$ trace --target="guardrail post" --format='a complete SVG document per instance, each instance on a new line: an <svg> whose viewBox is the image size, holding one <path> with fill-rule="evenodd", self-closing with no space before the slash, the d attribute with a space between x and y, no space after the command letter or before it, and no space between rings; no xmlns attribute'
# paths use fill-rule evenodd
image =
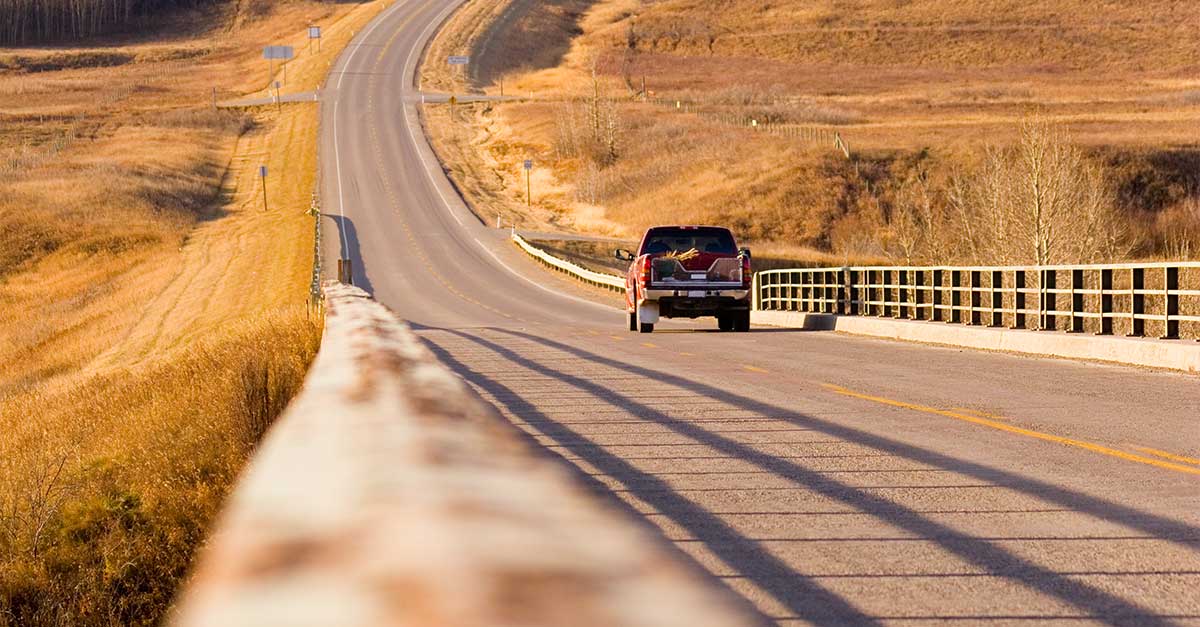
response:
<svg viewBox="0 0 1200 627"><path fill-rule="evenodd" d="M942 288L943 274L942 270L932 270L932 303L931 320L936 321L943 321L942 300Z"/></svg>
<svg viewBox="0 0 1200 627"><path fill-rule="evenodd" d="M914 313L914 320L925 320L924 307L925 283L924 285L925 272L921 270L914 271L914 284L915 288L913 293Z"/></svg>
<svg viewBox="0 0 1200 627"><path fill-rule="evenodd" d="M789 309L804 312L808 312L808 301L811 289L807 273L801 271L799 272L789 272L789 282L795 284L796 300Z"/></svg>
<svg viewBox="0 0 1200 627"><path fill-rule="evenodd" d="M1179 339L1179 322L1180 308L1178 292L1179 288L1179 268L1169 266L1164 268L1164 334L1161 339Z"/></svg>
<svg viewBox="0 0 1200 627"><path fill-rule="evenodd" d="M353 280L352 259L338 259L338 281L348 285L353 285Z"/></svg>
<svg viewBox="0 0 1200 627"><path fill-rule="evenodd" d="M1085 295L1083 291L1085 288L1085 274L1083 270L1076 268L1071 271L1072 276L1071 283L1071 309L1070 326L1069 331L1075 333L1083 332L1084 328L1084 316L1079 315L1085 310Z"/></svg>
<svg viewBox="0 0 1200 627"><path fill-rule="evenodd" d="M837 312L837 291L835 283L836 275L834 271L824 271L820 273L821 281L820 290L822 301L822 312L833 314Z"/></svg>
<svg viewBox="0 0 1200 627"><path fill-rule="evenodd" d="M1101 297L1100 326L1099 335L1113 335L1113 270L1109 268L1100 269L1100 287Z"/></svg>
<svg viewBox="0 0 1200 627"><path fill-rule="evenodd" d="M896 318L909 319L909 308L908 304L909 300L909 269L902 269L897 272L897 295L899 303Z"/></svg>
<svg viewBox="0 0 1200 627"><path fill-rule="evenodd" d="M843 315L847 313L847 301L852 300L852 296L850 295L848 290L849 272L843 268L832 274L837 283L833 288L836 299L836 314Z"/></svg>
<svg viewBox="0 0 1200 627"><path fill-rule="evenodd" d="M849 270L845 272L847 277L846 286L846 293L850 299L850 316L856 316L862 314L862 305L858 298L858 270Z"/></svg>
<svg viewBox="0 0 1200 627"><path fill-rule="evenodd" d="M982 293L981 276L981 272L973 269L970 273L970 294L969 298L970 306L970 324L974 326L981 326L981 311L982 307L981 300Z"/></svg>
<svg viewBox="0 0 1200 627"><path fill-rule="evenodd" d="M1145 333L1144 327L1145 321L1142 317L1145 312L1145 296L1143 292L1145 284L1144 277L1144 268L1132 268L1130 279L1130 331L1129 336L1138 337L1144 337Z"/></svg>
<svg viewBox="0 0 1200 627"><path fill-rule="evenodd" d="M951 270L951 323L961 323L961 271L957 270Z"/></svg>
<svg viewBox="0 0 1200 627"><path fill-rule="evenodd" d="M1043 297L1039 299L1039 312L1042 322L1039 327L1043 330L1057 330L1057 325L1055 312L1057 311L1057 270L1048 269L1041 269L1040 293Z"/></svg>
<svg viewBox="0 0 1200 627"><path fill-rule="evenodd" d="M993 270L991 274L991 318L990 327L999 327L1003 326L1004 303L1003 292L1003 272L999 270Z"/></svg>
<svg viewBox="0 0 1200 627"><path fill-rule="evenodd" d="M882 270L882 307L881 316L888 317L892 315L893 307L892 287L893 283L893 272L890 270Z"/></svg>
<svg viewBox="0 0 1200 627"><path fill-rule="evenodd" d="M1014 316L1012 328L1021 329L1026 328L1026 272L1023 270L1015 270L1013 287L1014 295Z"/></svg>
<svg viewBox="0 0 1200 627"><path fill-rule="evenodd" d="M762 302L760 289L762 273L754 273L752 276L752 305L755 311L762 311Z"/></svg>

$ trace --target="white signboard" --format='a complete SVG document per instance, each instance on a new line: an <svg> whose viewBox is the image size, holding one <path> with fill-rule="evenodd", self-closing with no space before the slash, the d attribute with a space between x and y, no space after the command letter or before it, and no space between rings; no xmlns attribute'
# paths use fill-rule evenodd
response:
<svg viewBox="0 0 1200 627"><path fill-rule="evenodd" d="M290 59L294 57L294 49L290 46L268 46L263 49L263 58L271 60L278 59Z"/></svg>
<svg viewBox="0 0 1200 627"><path fill-rule="evenodd" d="M527 170L531 170L533 167L533 161L531 160L525 160L524 163L524 169Z"/></svg>
<svg viewBox="0 0 1200 627"><path fill-rule="evenodd" d="M259 167L259 173L261 178L265 178L267 176L268 170L267 166L263 165Z"/></svg>
<svg viewBox="0 0 1200 627"><path fill-rule="evenodd" d="M321 38L321 27L317 26L310 26L308 29L309 35L309 39L317 39Z"/></svg>
<svg viewBox="0 0 1200 627"><path fill-rule="evenodd" d="M470 61L470 56L450 56L448 60L450 65L468 65Z"/></svg>

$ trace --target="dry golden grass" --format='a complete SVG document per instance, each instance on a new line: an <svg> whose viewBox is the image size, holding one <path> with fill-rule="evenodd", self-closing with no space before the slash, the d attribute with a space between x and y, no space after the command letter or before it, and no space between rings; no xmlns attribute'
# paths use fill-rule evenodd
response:
<svg viewBox="0 0 1200 627"><path fill-rule="evenodd" d="M515 221L633 238L648 224L688 222L727 223L758 248L792 249L800 258L862 262L888 256L896 197L905 180L924 172L942 185L954 172L973 167L986 145L1014 142L1019 122L1031 113L1063 129L1106 169L1140 257L1182 256L1200 231L1200 165L1197 37L1190 25L1200 20L1200 5L1179 0L1154 0L1140 4L1070 0L1055 3L895 1L783 3L733 0L718 5L697 0L596 0L566 31L578 32L558 63L532 71L508 70L508 94L533 95L532 102L506 103L476 110L472 128L444 132L437 149L462 177L485 176L489 182L474 205L520 214L525 193L519 160L531 155L539 164L534 210ZM562 147L562 120L593 119L584 109L594 90L593 69L605 101L615 107L620 128L619 157L602 163ZM848 161L828 142L781 136L721 122L722 115L802 124L846 138L855 159ZM509 48L536 48L540 40L504 24ZM690 104L689 111L640 102L642 96ZM561 0L540 4L543 14L577 5ZM496 94L498 85L477 75L475 87ZM523 21L547 22L517 5ZM498 13L497 0L487 0L492 14ZM470 160L484 168L459 167ZM643 77L650 93L640 94Z"/></svg>
<svg viewBox="0 0 1200 627"><path fill-rule="evenodd" d="M317 110L314 103L231 113L211 111L211 87L223 98L254 93L270 80L258 46L264 41L295 44L300 55L289 70L288 89L313 89L351 33L386 6L383 1L352 5L303 1L284 3L256 16L213 10L188 15L211 20L199 33L151 36L109 47L0 50L0 250L0 581L0 625L76 625L153 624L160 620L206 526L263 429L297 388L318 341L320 323L305 310L313 246L313 217L307 214L316 177ZM305 25L322 23L326 37L321 55L303 52ZM262 209L257 165L268 164L269 211Z"/></svg>
<svg viewBox="0 0 1200 627"><path fill-rule="evenodd" d="M166 360L127 369L115 368L93 378L38 387L6 396L0 407L0 625L149 625L158 624L221 502L262 433L297 390L318 343L319 329L302 308L244 320Z"/></svg>

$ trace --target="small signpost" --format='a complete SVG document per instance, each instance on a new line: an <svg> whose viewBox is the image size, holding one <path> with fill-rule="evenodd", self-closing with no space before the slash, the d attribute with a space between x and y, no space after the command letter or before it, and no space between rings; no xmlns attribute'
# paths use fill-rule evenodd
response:
<svg viewBox="0 0 1200 627"><path fill-rule="evenodd" d="M268 172L268 168L264 165L260 165L259 170L259 174L262 182L263 198L264 208L264 212L268 210L267 200L266 179Z"/></svg>
<svg viewBox="0 0 1200 627"><path fill-rule="evenodd" d="M527 188L527 206L531 206L531 171L533 168L533 161L529 159L524 161L524 169L526 174Z"/></svg>
<svg viewBox="0 0 1200 627"><path fill-rule="evenodd" d="M448 64L451 66L461 66L465 78L468 64L470 63L470 56L448 56Z"/></svg>
<svg viewBox="0 0 1200 627"><path fill-rule="evenodd" d="M294 49L290 46L266 46L263 50L263 57L269 61L270 65L270 72L272 79L274 75L274 61L279 60L283 61L282 65L283 71L283 80L286 81L286 61L290 59L294 58Z"/></svg>
<svg viewBox="0 0 1200 627"><path fill-rule="evenodd" d="M308 49L310 54L313 40L317 40L318 52L321 50L321 26L308 26Z"/></svg>
<svg viewBox="0 0 1200 627"><path fill-rule="evenodd" d="M274 81L274 87L275 91L274 98L276 102L277 106L277 111L281 112L281 81Z"/></svg>

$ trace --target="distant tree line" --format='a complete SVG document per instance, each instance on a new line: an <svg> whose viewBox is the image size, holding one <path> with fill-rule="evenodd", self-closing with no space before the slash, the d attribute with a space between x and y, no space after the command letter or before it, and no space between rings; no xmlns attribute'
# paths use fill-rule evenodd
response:
<svg viewBox="0 0 1200 627"><path fill-rule="evenodd" d="M207 3L213 0L0 0L0 45L26 45L47 42L69 41L102 34L134 25L140 19L164 10Z"/></svg>

